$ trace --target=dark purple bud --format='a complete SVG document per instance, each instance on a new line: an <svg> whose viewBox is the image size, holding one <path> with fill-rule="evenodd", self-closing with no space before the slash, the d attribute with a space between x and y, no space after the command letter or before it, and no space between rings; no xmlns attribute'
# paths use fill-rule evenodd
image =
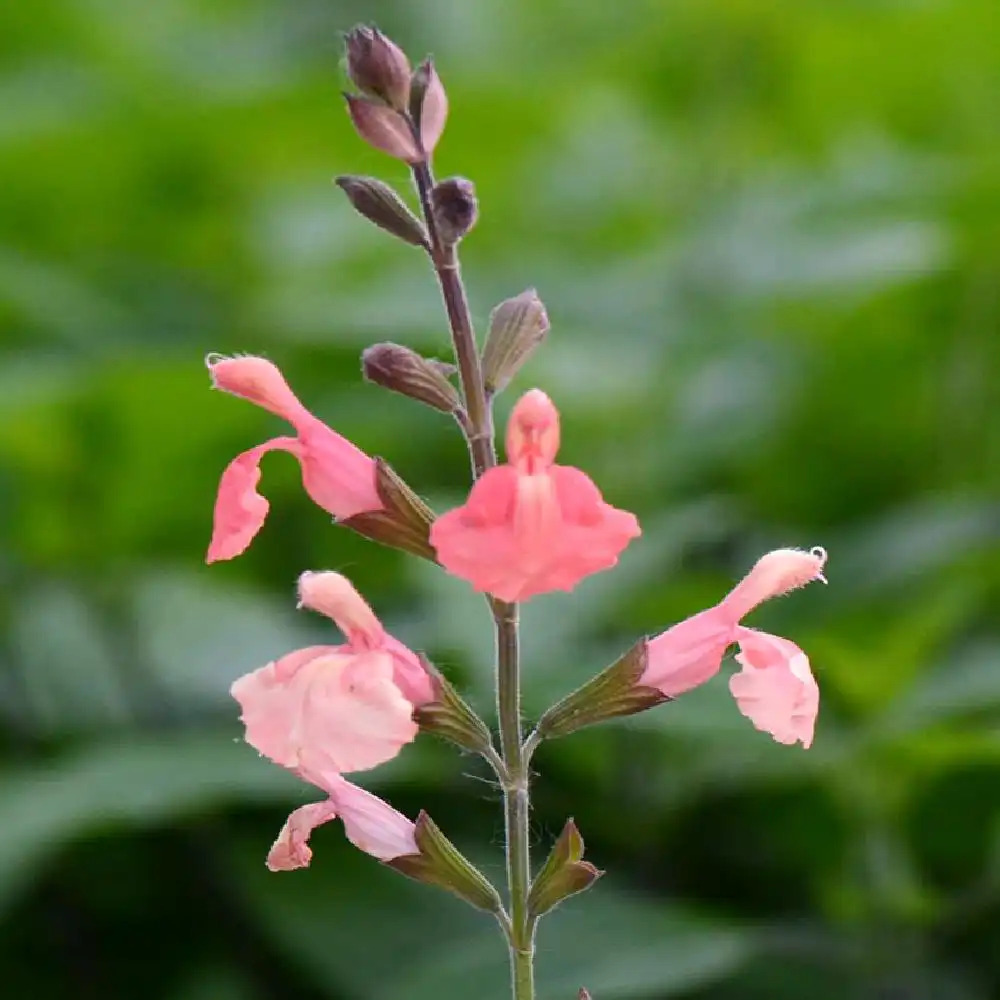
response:
<svg viewBox="0 0 1000 1000"><path fill-rule="evenodd" d="M406 118L391 108L377 101L345 93L349 113L353 123L360 136L372 146L389 155L409 163L419 163L423 158Z"/></svg>
<svg viewBox="0 0 1000 1000"><path fill-rule="evenodd" d="M417 127L423 149L428 156L432 154L444 130L448 112L448 102L446 93L432 61L428 59L419 66L412 76L410 99L410 113Z"/></svg>
<svg viewBox="0 0 1000 1000"><path fill-rule="evenodd" d="M461 402L457 391L435 362L426 359L406 346L386 342L373 345L362 352L362 369L364 377L371 382L417 400L445 413L452 413L461 408Z"/></svg>
<svg viewBox="0 0 1000 1000"><path fill-rule="evenodd" d="M409 106L411 70L409 62L403 51L376 28L362 25L354 28L345 35L348 76L362 93L378 98L399 112L405 112Z"/></svg>
<svg viewBox="0 0 1000 1000"><path fill-rule="evenodd" d="M478 205L474 186L471 181L463 178L450 178L440 182L432 189L430 198L432 213L440 241L444 244L451 245L458 243L474 226L478 217Z"/></svg>
<svg viewBox="0 0 1000 1000"><path fill-rule="evenodd" d="M335 183L344 191L354 208L363 216L380 228L411 244L427 248L429 244L424 226L391 187L376 178L347 175L335 178Z"/></svg>

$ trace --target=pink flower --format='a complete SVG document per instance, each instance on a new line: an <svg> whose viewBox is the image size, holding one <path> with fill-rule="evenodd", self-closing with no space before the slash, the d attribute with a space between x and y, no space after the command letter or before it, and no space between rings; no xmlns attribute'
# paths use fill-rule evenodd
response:
<svg viewBox="0 0 1000 1000"><path fill-rule="evenodd" d="M804 652L790 640L741 626L738 622L762 601L779 596L815 580L826 581L821 573L827 557L823 548L809 550L779 549L763 556L740 583L719 604L676 625L648 642L648 662L640 683L673 698L709 680L720 670L722 657L730 644L738 643L740 650L736 657L743 669L730 679L730 689L740 710L758 729L770 733L776 741L789 744L799 742L807 748L811 745L819 703L819 691Z"/></svg>
<svg viewBox="0 0 1000 1000"><path fill-rule="evenodd" d="M612 567L629 540L641 534L635 516L606 504L594 483L579 469L554 464L560 438L558 413L550 399L538 389L527 392L514 407L508 426L506 441L508 464L488 470L474 485L466 504L436 519L429 536L445 569L471 583L476 590L489 593L504 601L519 601L554 589L570 590L585 576Z"/></svg>
<svg viewBox="0 0 1000 1000"><path fill-rule="evenodd" d="M238 679L230 690L241 706L247 742L279 764L318 784L317 775L367 770L396 756L403 746L415 739L417 726L412 717L414 708L433 699L432 682L415 654L385 632L372 610L340 573L304 573L299 582L300 603L332 617L348 638L342 646L315 646L292 652Z"/></svg>
<svg viewBox="0 0 1000 1000"><path fill-rule="evenodd" d="M297 431L296 437L278 437L238 455L223 472L215 505L213 532L207 555L207 563L233 558L245 551L264 523L269 509L268 501L256 491L262 455L273 450L285 450L297 458L301 467L304 488L313 501L339 519L382 508L375 486L375 465L373 460L306 410L288 386L277 367L263 358L245 356L230 358L211 355L207 361L214 387L242 397L287 420Z"/></svg>
<svg viewBox="0 0 1000 1000"><path fill-rule="evenodd" d="M383 861L389 861L404 855L419 853L415 838L415 824L381 799L333 772L318 777L317 784L328 793L329 799L300 807L291 813L267 856L267 866L271 871L292 870L307 866L313 856L308 841L314 828L337 817L342 820L348 839L358 848Z"/></svg>

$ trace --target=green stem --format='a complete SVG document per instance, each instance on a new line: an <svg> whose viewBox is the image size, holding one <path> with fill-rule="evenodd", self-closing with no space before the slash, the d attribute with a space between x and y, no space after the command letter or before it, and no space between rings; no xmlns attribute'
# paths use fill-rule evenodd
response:
<svg viewBox="0 0 1000 1000"><path fill-rule="evenodd" d="M509 924L501 920L509 945L513 1000L535 1000L533 967L534 945L534 924L527 907L531 876L529 829L530 798L528 760L522 749L518 606L490 599L496 630L496 687L502 761L493 762L503 788L506 838L505 845L509 900ZM455 245L441 243L431 208L430 195L434 182L429 162L413 165L413 175L431 245L430 254L447 314L465 403L466 421L463 426L468 443L475 479L496 464L491 401L485 392L479 355Z"/></svg>
<svg viewBox="0 0 1000 1000"><path fill-rule="evenodd" d="M506 857L511 925L510 956L514 1000L534 1000L533 970L534 922L528 913L527 904L531 878L529 829L530 799L529 795L530 777L521 742L519 642L517 604L493 602L497 640L497 697L501 747L506 770L503 788L504 797Z"/></svg>

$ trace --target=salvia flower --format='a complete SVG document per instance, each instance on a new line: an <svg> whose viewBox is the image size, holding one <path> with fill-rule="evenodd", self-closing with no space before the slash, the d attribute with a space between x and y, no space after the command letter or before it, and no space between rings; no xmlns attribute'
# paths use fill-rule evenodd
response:
<svg viewBox="0 0 1000 1000"><path fill-rule="evenodd" d="M444 568L471 583L474 588L505 601L518 601L552 590L570 590L585 576L612 567L629 541L641 533L635 515L608 505L593 482L579 469L553 464L560 442L558 411L546 394L536 388L523 395L512 411L506 435L507 464L488 470L475 484L465 504L436 519L429 536Z"/></svg>
<svg viewBox="0 0 1000 1000"><path fill-rule="evenodd" d="M301 467L304 488L312 500L336 518L344 519L383 507L376 489L375 461L310 413L292 392L278 368L266 359L249 356L227 358L212 354L206 359L214 387L241 397L287 420L295 429L296 437L280 436L238 455L222 473L215 506L213 532L207 555L207 563L234 558L244 552L263 525L269 509L268 501L257 492L262 455L273 450L284 450L295 456Z"/></svg>
<svg viewBox="0 0 1000 1000"><path fill-rule="evenodd" d="M690 617L649 641L647 666L639 682L673 698L707 681L720 670L722 658L729 645L737 643L740 650L736 658L742 669L730 679L730 689L740 710L758 729L770 733L778 743L811 745L819 703L819 693L806 654L792 641L740 625L742 618L766 599L779 596L815 580L825 581L822 572L827 556L823 549L817 547L808 552L795 549L778 549L762 556L748 574L718 605Z"/></svg>
<svg viewBox="0 0 1000 1000"><path fill-rule="evenodd" d="M419 853L415 838L415 824L380 798L348 781L335 771L314 776L314 782L329 795L326 800L301 806L291 813L267 856L267 867L273 871L293 870L309 865L313 854L308 842L313 829L335 818L341 818L347 837L355 846L381 861L390 861L402 856Z"/></svg>
<svg viewBox="0 0 1000 1000"><path fill-rule="evenodd" d="M241 706L246 741L276 763L290 769L312 783L327 787L317 779L321 775L367 770L395 757L416 736L418 728L412 717L414 709L434 698L431 680L417 656L385 632L369 606L342 575L330 572L303 574L298 584L301 604L332 617L348 640L341 646L315 646L292 652L236 680L230 691Z"/></svg>

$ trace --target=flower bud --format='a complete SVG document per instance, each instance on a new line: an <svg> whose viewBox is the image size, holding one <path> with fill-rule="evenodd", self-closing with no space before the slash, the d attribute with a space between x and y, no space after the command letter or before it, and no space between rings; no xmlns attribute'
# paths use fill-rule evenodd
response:
<svg viewBox="0 0 1000 1000"><path fill-rule="evenodd" d="M424 226L391 187L376 178L347 175L335 178L334 183L344 191L356 211L380 228L410 244L427 248L429 244Z"/></svg>
<svg viewBox="0 0 1000 1000"><path fill-rule="evenodd" d="M482 754L492 746L491 734L485 723L461 697L457 691L428 659L421 656L421 662L430 678L434 692L433 700L418 707L414 713L414 720L422 731L433 733L466 750Z"/></svg>
<svg viewBox="0 0 1000 1000"><path fill-rule="evenodd" d="M423 158L408 122L403 115L386 105L374 100L350 94L345 94L349 115L359 135L373 147L395 158L411 163L420 162Z"/></svg>
<svg viewBox="0 0 1000 1000"><path fill-rule="evenodd" d="M577 1000L592 1000L591 995L587 989L581 987L579 991Z"/></svg>
<svg viewBox="0 0 1000 1000"><path fill-rule="evenodd" d="M474 186L471 181L463 178L450 178L436 184L431 193L431 208L433 217L441 243L451 245L458 243L474 226L478 217L478 205Z"/></svg>
<svg viewBox="0 0 1000 1000"><path fill-rule="evenodd" d="M504 301L493 310L490 317L490 325L482 359L484 382L487 392L494 394L504 389L532 353L543 341L549 329L549 322L545 308L534 289L529 289L515 297Z"/></svg>
<svg viewBox="0 0 1000 1000"><path fill-rule="evenodd" d="M366 538L436 562L436 555L428 540L430 528L435 518L431 510L390 467L383 459L376 457L376 490L384 509L357 514L338 522Z"/></svg>
<svg viewBox="0 0 1000 1000"><path fill-rule="evenodd" d="M367 348L362 354L362 372L366 379L380 386L422 402L444 413L454 413L462 406L458 392L439 367L405 346L392 343L379 343Z"/></svg>
<svg viewBox="0 0 1000 1000"><path fill-rule="evenodd" d="M671 699L655 688L639 683L647 664L647 639L642 639L613 664L547 711L538 722L536 732L541 739L566 735L584 727L614 718L631 715L646 710Z"/></svg>
<svg viewBox="0 0 1000 1000"><path fill-rule="evenodd" d="M386 862L390 867L418 881L443 888L479 909L494 913L502 912L502 903L496 890L483 875L457 850L425 812L421 811L416 822L414 834L419 853L399 856Z"/></svg>
<svg viewBox="0 0 1000 1000"><path fill-rule="evenodd" d="M362 93L381 99L398 112L407 111L410 94L410 65L403 51L376 28L360 25L348 32L345 36L348 75Z"/></svg>
<svg viewBox="0 0 1000 1000"><path fill-rule="evenodd" d="M531 885L528 901L528 911L532 918L540 917L568 897L588 889L603 873L590 863L582 860L584 852L584 842L573 820L569 818L543 867Z"/></svg>
<svg viewBox="0 0 1000 1000"><path fill-rule="evenodd" d="M448 103L446 94L432 61L428 59L423 62L412 75L410 97L410 114L417 128L423 150L428 157L432 154L444 130L448 112Z"/></svg>

